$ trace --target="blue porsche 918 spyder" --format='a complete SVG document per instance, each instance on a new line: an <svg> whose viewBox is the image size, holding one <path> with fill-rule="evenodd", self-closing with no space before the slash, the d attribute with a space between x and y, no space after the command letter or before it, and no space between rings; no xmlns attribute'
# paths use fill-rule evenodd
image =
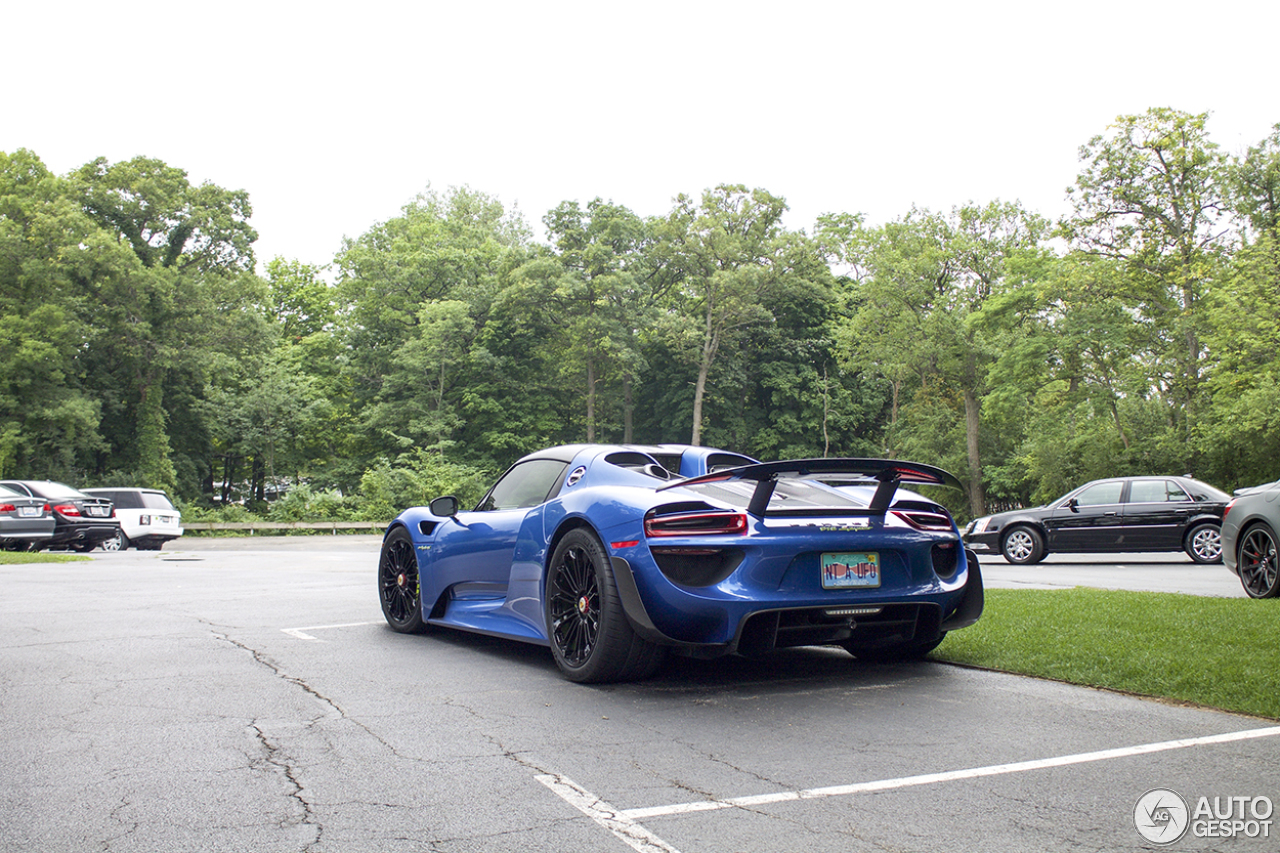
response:
<svg viewBox="0 0 1280 853"><path fill-rule="evenodd" d="M734 653L753 655L784 647L836 644L863 660L919 658L937 646L948 631L975 624L985 604L980 568L945 508L916 494L895 495L899 484L961 487L952 474L925 464L878 459L814 459L761 463L725 451L678 446L569 445L523 456L496 482L474 510L462 511L453 496L404 511L388 527L381 552L378 581L381 606L391 628L407 634L444 626L549 646L562 673L575 682L639 680L655 671L669 650L704 658Z"/></svg>

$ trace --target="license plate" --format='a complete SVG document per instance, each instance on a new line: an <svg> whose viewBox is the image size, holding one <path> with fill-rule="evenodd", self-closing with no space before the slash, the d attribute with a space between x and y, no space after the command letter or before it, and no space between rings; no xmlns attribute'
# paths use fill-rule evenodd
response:
<svg viewBox="0 0 1280 853"><path fill-rule="evenodd" d="M42 508L34 506L24 506L19 508L19 513L20 517L39 517L42 513Z"/></svg>
<svg viewBox="0 0 1280 853"><path fill-rule="evenodd" d="M821 571L822 585L824 589L874 588L881 586L881 579L879 555L875 552L850 552L848 553L824 553L821 557Z"/></svg>
<svg viewBox="0 0 1280 853"><path fill-rule="evenodd" d="M88 516L103 517L107 515L107 511L106 508L97 506L90 506L86 507Z"/></svg>

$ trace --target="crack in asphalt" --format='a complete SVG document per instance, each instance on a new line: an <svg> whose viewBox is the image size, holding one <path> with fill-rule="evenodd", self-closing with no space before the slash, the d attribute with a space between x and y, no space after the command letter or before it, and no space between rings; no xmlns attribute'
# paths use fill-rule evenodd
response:
<svg viewBox="0 0 1280 853"><path fill-rule="evenodd" d="M322 840L324 832L323 826L319 821L313 807L304 794L305 789L297 776L295 769L287 759L286 754L282 748L272 743L259 723L255 720L249 724L266 754L266 763L279 770L290 785L288 796L302 808L302 817L298 824L311 828L314 834L311 840L303 850L313 850ZM282 823L281 828L286 824Z"/></svg>

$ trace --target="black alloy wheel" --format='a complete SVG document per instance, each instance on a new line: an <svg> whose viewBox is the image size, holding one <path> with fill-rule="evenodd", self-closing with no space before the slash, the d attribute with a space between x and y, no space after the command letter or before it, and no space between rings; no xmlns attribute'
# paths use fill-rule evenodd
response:
<svg viewBox="0 0 1280 853"><path fill-rule="evenodd" d="M640 637L631 626L619 600L610 560L604 547L590 531L580 528L567 532L555 550L548 571L545 599L547 630L553 655L563 674L572 681L590 683L631 680L646 677L654 672L665 657L665 649Z"/></svg>
<svg viewBox="0 0 1280 853"><path fill-rule="evenodd" d="M571 546L558 553L548 587L548 610L554 647L558 652L557 657L570 667L579 667L589 660L599 640L601 613L601 602L598 575L593 555L586 551L587 543L576 542Z"/></svg>
<svg viewBox="0 0 1280 853"><path fill-rule="evenodd" d="M1280 594L1280 568L1277 556L1277 541L1273 530L1263 522L1246 530L1239 543L1237 567L1243 588L1251 598L1272 598Z"/></svg>
<svg viewBox="0 0 1280 853"><path fill-rule="evenodd" d="M412 539L405 529L398 527L389 533L383 543L379 565L379 597L385 619L394 630L401 633L422 633L426 628L421 609L421 589L418 563Z"/></svg>

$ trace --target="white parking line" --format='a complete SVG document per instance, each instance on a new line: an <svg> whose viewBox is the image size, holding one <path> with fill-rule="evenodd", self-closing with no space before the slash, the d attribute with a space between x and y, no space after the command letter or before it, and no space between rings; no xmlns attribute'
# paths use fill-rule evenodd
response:
<svg viewBox="0 0 1280 853"><path fill-rule="evenodd" d="M305 640L318 641L320 639L305 632L316 631L380 624L377 622L358 622L356 623L347 623L330 625L280 629L284 633L297 639Z"/></svg>
<svg viewBox="0 0 1280 853"><path fill-rule="evenodd" d="M1275 736L1280 736L1280 726L1105 750L1095 752L961 770L846 785L711 801L707 801L625 810L619 814L625 819L636 820L652 817L738 807L754 807L771 803L873 792L960 780L1007 774L1129 757L1185 748Z"/></svg>
<svg viewBox="0 0 1280 853"><path fill-rule="evenodd" d="M580 810L621 840L640 853L680 853L676 849L644 828L611 805L563 776L542 774L535 777L567 802Z"/></svg>
<svg viewBox="0 0 1280 853"><path fill-rule="evenodd" d="M1131 757L1187 748L1280 736L1280 726L1160 742L1043 759L860 783L727 799L681 803L652 807L619 810L565 777L558 775L538 775L538 780L634 849L643 853L678 853L677 850L638 824L644 819L732 808L748 808L777 803L890 790L960 780L1016 773Z"/></svg>

